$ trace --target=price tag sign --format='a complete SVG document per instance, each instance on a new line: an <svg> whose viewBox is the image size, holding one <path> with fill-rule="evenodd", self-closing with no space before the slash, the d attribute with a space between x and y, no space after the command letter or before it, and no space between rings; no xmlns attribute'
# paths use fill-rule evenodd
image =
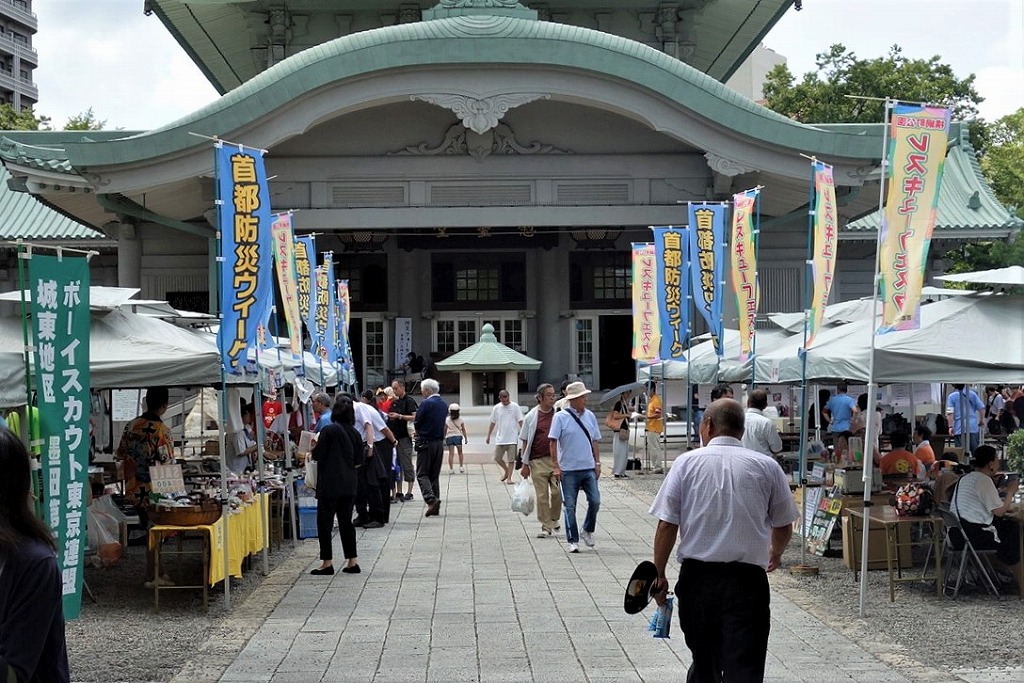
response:
<svg viewBox="0 0 1024 683"><path fill-rule="evenodd" d="M182 467L177 464L172 465L154 465L149 468L151 479L151 485L152 491L156 493L171 494L183 492L186 490L183 478Z"/></svg>

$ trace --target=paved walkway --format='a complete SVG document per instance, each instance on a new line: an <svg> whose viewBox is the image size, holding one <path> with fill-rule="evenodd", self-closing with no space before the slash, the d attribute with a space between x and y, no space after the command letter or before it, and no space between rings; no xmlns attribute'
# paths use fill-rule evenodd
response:
<svg viewBox="0 0 1024 683"><path fill-rule="evenodd" d="M440 517L425 519L419 500L393 507L391 526L359 532L361 575L308 576L308 569L315 566L315 541L306 541L299 552L310 562L223 675L221 681L376 681L390 683L412 681L682 681L690 656L675 621L671 640L657 641L646 632L647 615L628 616L622 610L623 587L637 562L651 557L654 522L646 513L648 505L612 479L602 479L602 503L595 548L568 555L562 538L536 539L537 523L509 510L512 487L498 483L497 468L473 463L464 475L442 472L443 504ZM908 680L780 595L775 593L767 680L790 683L800 681L903 681Z"/></svg>

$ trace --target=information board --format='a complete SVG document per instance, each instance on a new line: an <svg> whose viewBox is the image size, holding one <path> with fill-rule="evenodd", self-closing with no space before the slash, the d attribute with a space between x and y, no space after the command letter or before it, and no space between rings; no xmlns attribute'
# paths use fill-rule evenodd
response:
<svg viewBox="0 0 1024 683"><path fill-rule="evenodd" d="M838 487L830 487L820 498L816 507L810 524L806 541L808 550L819 556L823 556L836 523L839 518L842 508L842 494Z"/></svg>
<svg viewBox="0 0 1024 683"><path fill-rule="evenodd" d="M141 414L140 403L141 405L142 392L138 389L120 390L116 389L111 391L111 419L115 422L127 422L133 420Z"/></svg>
<svg viewBox="0 0 1024 683"><path fill-rule="evenodd" d="M150 466L151 486L152 491L156 493L172 494L184 492L186 490L183 478L183 474L181 465L176 464L172 465L156 465Z"/></svg>

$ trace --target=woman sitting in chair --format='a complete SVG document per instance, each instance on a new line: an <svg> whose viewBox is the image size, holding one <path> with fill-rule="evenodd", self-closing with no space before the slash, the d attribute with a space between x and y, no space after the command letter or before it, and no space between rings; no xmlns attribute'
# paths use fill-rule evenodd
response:
<svg viewBox="0 0 1024 683"><path fill-rule="evenodd" d="M952 492L950 510L959 517L966 535L976 549L996 549L998 559L1008 566L1016 565L1020 561L1019 550L1019 526L1016 521L1005 517L1020 483L1017 479L1011 480L1006 488L1005 500L1001 500L994 480L998 471L998 460L996 451L992 446L982 445L976 449L971 463L975 470L962 477Z"/></svg>

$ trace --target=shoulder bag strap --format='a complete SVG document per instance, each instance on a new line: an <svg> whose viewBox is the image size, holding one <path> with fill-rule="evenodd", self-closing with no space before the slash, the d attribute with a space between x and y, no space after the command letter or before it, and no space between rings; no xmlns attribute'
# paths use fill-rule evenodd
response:
<svg viewBox="0 0 1024 683"><path fill-rule="evenodd" d="M572 409L567 409L566 411L575 421L583 431L589 440L591 441L593 440L591 435L582 422Z"/></svg>

